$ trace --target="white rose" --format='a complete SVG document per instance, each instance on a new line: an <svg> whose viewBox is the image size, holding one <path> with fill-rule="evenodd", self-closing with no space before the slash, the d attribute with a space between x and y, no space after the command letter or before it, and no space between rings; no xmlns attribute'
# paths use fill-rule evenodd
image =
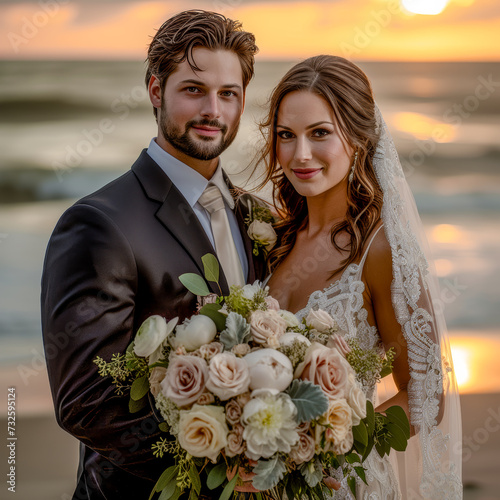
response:
<svg viewBox="0 0 500 500"><path fill-rule="evenodd" d="M195 404L191 410L185 410L180 412L178 441L182 448L195 457L209 458L214 464L221 450L227 446L227 437L229 430L226 423L224 413L224 408L213 406L201 406Z"/></svg>
<svg viewBox="0 0 500 500"><path fill-rule="evenodd" d="M281 346L286 347L291 346L294 341L297 341L304 344L308 346L308 347L311 346L311 342L304 336L298 333L294 332L287 332L282 336L281 336L279 340Z"/></svg>
<svg viewBox="0 0 500 500"><path fill-rule="evenodd" d="M308 314L306 318L306 322L308 326L315 329L321 333L326 333L332 328L336 328L336 323L334 319L325 311L320 309L316 311L311 309Z"/></svg>
<svg viewBox="0 0 500 500"><path fill-rule="evenodd" d="M279 391L283 391L289 386L293 379L293 367L289 358L282 353L274 349L258 349L246 355L243 359L248 365L250 377L250 390L261 389L275 389Z"/></svg>
<svg viewBox="0 0 500 500"><path fill-rule="evenodd" d="M134 340L134 352L137 356L144 357L148 357L161 347L164 341L172 330L173 330L178 321L178 317L173 319L167 323L165 319L157 314L149 317L143 322L138 331Z"/></svg>
<svg viewBox="0 0 500 500"><path fill-rule="evenodd" d="M251 313L249 320L253 340L259 344L263 344L267 342L268 338L274 336L279 339L286 331L286 322L276 311L272 310L263 311L261 310L257 310Z"/></svg>
<svg viewBox="0 0 500 500"><path fill-rule="evenodd" d="M285 310L280 310L279 313L281 317L285 320L287 327L287 328L291 328L298 327L300 323L298 319L294 314L289 311Z"/></svg>
<svg viewBox="0 0 500 500"><path fill-rule="evenodd" d="M224 352L214 356L210 362L208 372L208 379L206 385L207 389L213 393L223 401L244 393L248 391L250 382L250 376L248 366L243 358L239 358L231 352Z"/></svg>
<svg viewBox="0 0 500 500"><path fill-rule="evenodd" d="M194 351L198 349L203 345L211 343L215 337L218 329L212 319L204 315L197 315L186 321L181 325L176 328L175 336L171 340L173 347L176 348L183 345L187 351Z"/></svg>
<svg viewBox="0 0 500 500"><path fill-rule="evenodd" d="M356 381L351 387L348 396L347 401L351 408L352 412L352 416L353 426L357 426L362 419L366 417L366 397L364 393L359 386L359 385Z"/></svg>
<svg viewBox="0 0 500 500"><path fill-rule="evenodd" d="M274 246L277 240L277 236L275 231L271 224L269 223L258 220L254 220L249 226L247 232L249 237L253 240L259 243L265 247L267 251L271 250Z"/></svg>

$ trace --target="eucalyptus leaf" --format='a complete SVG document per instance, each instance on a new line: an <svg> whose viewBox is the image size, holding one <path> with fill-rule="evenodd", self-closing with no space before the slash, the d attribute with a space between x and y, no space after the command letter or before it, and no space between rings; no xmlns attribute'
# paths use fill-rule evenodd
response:
<svg viewBox="0 0 500 500"><path fill-rule="evenodd" d="M136 413L143 409L148 403L148 399L147 397L143 397L143 398L137 401L132 399L129 399L129 409L130 413Z"/></svg>
<svg viewBox="0 0 500 500"><path fill-rule="evenodd" d="M390 433L390 437L387 440L391 447L398 451L405 451L406 449L408 440L405 435L403 430L397 425L393 423L388 423L387 428Z"/></svg>
<svg viewBox="0 0 500 500"><path fill-rule="evenodd" d="M162 474L158 480L154 488L156 492L162 491L169 483L173 482L173 479L177 476L178 472L178 467L174 465L166 469Z"/></svg>
<svg viewBox="0 0 500 500"><path fill-rule="evenodd" d="M159 497L159 500L168 500L174 496L175 492L179 489L175 481L171 480L161 491L161 493Z"/></svg>
<svg viewBox="0 0 500 500"><path fill-rule="evenodd" d="M161 422L158 426L159 430L163 432L169 432L170 427L169 426L166 422Z"/></svg>
<svg viewBox="0 0 500 500"><path fill-rule="evenodd" d="M385 410L385 412L389 421L397 425L401 428L405 435L408 440L410 437L410 426L407 415L403 409L399 406L393 406Z"/></svg>
<svg viewBox="0 0 500 500"><path fill-rule="evenodd" d="M366 404L366 416L364 420L367 427L368 433L371 437L373 435L375 428L375 413L373 405L370 400L367 399Z"/></svg>
<svg viewBox="0 0 500 500"><path fill-rule="evenodd" d="M193 464L192 464L189 470L189 477L191 481L192 485L193 488L196 493L199 494L201 490L201 482L199 474L197 469L195 465Z"/></svg>
<svg viewBox="0 0 500 500"><path fill-rule="evenodd" d="M358 425L352 428L354 441L362 445L362 449L357 450L362 454L368 443L368 432L365 424L362 420Z"/></svg>
<svg viewBox="0 0 500 500"><path fill-rule="evenodd" d="M256 475L253 477L252 483L255 488L262 491L270 489L277 485L284 475L286 471L285 463L277 456L269 460L259 460L253 470Z"/></svg>
<svg viewBox="0 0 500 500"><path fill-rule="evenodd" d="M207 477L207 487L212 490L218 487L226 480L227 476L226 472L227 468L226 463L221 463L213 468L210 472Z"/></svg>
<svg viewBox="0 0 500 500"><path fill-rule="evenodd" d="M328 409L328 399L320 387L307 380L300 380L296 379L286 391L297 408L297 421L300 423L312 420L324 414Z"/></svg>
<svg viewBox="0 0 500 500"><path fill-rule="evenodd" d="M219 496L219 500L229 500L229 499L232 495L237 482L239 475L237 471L236 473L232 479L228 483L225 487L220 497Z"/></svg>
<svg viewBox="0 0 500 500"><path fill-rule="evenodd" d="M348 477L347 480L348 485L355 498L356 498L356 482L354 477Z"/></svg>
<svg viewBox="0 0 500 500"><path fill-rule="evenodd" d="M208 253L203 256L202 260L204 267L204 274L206 280L218 283L219 277L219 263L216 257L212 254Z"/></svg>
<svg viewBox="0 0 500 500"><path fill-rule="evenodd" d="M202 296L206 296L210 294L208 287L205 280L197 274L191 273L186 273L179 276L179 280L189 291L195 295Z"/></svg>
<svg viewBox="0 0 500 500"><path fill-rule="evenodd" d="M358 475L363 481L366 484L368 484L366 480L365 469L361 466L354 466L354 469Z"/></svg>
<svg viewBox="0 0 500 500"><path fill-rule="evenodd" d="M313 488L319 484L323 478L323 468L320 461L317 459L312 462L306 462L299 468L307 484L312 488Z"/></svg>
<svg viewBox="0 0 500 500"><path fill-rule="evenodd" d="M213 320L216 325L218 331L224 330L226 326L226 320L227 316L219 312L222 306L216 303L205 304L201 309L199 313L207 316Z"/></svg>
<svg viewBox="0 0 500 500"><path fill-rule="evenodd" d="M244 343L250 340L250 326L247 322L244 317L239 314L234 312L230 312L226 320L225 330L222 331L220 335L220 341L224 346L226 350L229 350L236 345Z"/></svg>
<svg viewBox="0 0 500 500"><path fill-rule="evenodd" d="M149 381L147 376L143 376L135 380L132 384L130 393L130 397L135 401L139 401L148 393L149 389Z"/></svg>

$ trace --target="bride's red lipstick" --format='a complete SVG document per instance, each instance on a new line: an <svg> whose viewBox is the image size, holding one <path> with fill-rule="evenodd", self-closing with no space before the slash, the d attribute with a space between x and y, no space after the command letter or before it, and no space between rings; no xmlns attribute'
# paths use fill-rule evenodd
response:
<svg viewBox="0 0 500 500"><path fill-rule="evenodd" d="M293 173L300 179L304 179L303 180L312 178L313 177L322 170L320 169L305 168L299 169L301 168L297 169L292 169Z"/></svg>

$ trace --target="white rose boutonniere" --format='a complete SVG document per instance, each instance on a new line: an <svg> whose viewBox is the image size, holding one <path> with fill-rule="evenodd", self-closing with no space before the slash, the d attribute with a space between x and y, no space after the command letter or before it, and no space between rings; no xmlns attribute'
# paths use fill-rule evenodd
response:
<svg viewBox="0 0 500 500"><path fill-rule="evenodd" d="M262 249L265 254L273 248L277 240L277 236L273 226L274 218L270 210L266 207L256 205L252 207L251 211L245 221L248 226L247 234L253 240L254 244L253 254L257 256L259 255L259 250Z"/></svg>

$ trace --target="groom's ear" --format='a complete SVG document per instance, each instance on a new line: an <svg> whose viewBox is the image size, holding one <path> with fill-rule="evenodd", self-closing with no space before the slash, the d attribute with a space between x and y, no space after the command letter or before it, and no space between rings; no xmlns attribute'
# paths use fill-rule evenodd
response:
<svg viewBox="0 0 500 500"><path fill-rule="evenodd" d="M158 109L161 108L162 96L160 81L156 76L152 75L149 81L148 88L148 92L150 100L153 106Z"/></svg>

